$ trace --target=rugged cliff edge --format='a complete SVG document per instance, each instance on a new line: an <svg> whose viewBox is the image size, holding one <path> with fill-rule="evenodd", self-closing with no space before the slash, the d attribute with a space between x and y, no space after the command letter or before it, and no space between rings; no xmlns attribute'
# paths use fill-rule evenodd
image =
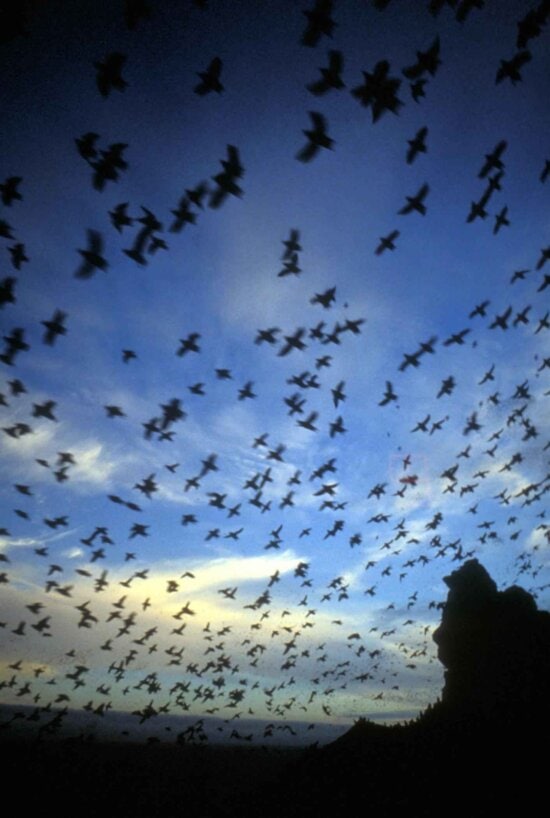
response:
<svg viewBox="0 0 550 818"><path fill-rule="evenodd" d="M546 802L544 762L534 744L538 734L543 739L550 724L550 613L539 611L531 594L516 586L501 591L478 560L470 560L444 579L449 589L440 627L434 632L439 658L445 668L445 682L441 697L412 723L385 728L361 718L344 736L322 749L310 751L300 764L288 769L276 811L287 816L305 816L356 813L358 804L381 810L383 816L397 814L406 809L411 816L439 816L444 813L474 816L494 815L514 807L526 814L539 799Z"/></svg>

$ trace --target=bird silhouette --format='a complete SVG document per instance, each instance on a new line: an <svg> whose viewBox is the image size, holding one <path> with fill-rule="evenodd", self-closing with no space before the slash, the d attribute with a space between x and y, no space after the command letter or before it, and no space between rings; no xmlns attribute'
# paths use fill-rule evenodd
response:
<svg viewBox="0 0 550 818"><path fill-rule="evenodd" d="M341 76L343 68L343 57L341 51L331 50L329 53L329 63L327 68L321 68L321 79L307 85L306 89L316 96L320 96L325 94L332 89L341 89L345 87L344 83Z"/></svg>
<svg viewBox="0 0 550 818"><path fill-rule="evenodd" d="M395 250L395 241L400 235L400 230L394 230L384 237L380 237L380 241L375 251L375 255L380 255L387 250Z"/></svg>
<svg viewBox="0 0 550 818"><path fill-rule="evenodd" d="M8 178L2 183L0 183L0 198L4 206L11 206L14 201L22 201L22 196L19 190L19 186L22 181L22 177L18 176L13 176Z"/></svg>
<svg viewBox="0 0 550 818"><path fill-rule="evenodd" d="M99 92L103 97L107 97L113 89L122 91L126 88L128 84L123 78L121 73L124 67L126 60L126 56L118 52L113 52L106 57L103 62L97 62L93 64L97 70L96 81Z"/></svg>
<svg viewBox="0 0 550 818"><path fill-rule="evenodd" d="M417 57L416 62L409 66L404 68L402 72L407 79L412 80L417 80L426 72L434 76L441 63L439 56L440 50L440 40L437 36L430 47L425 51L417 51Z"/></svg>
<svg viewBox="0 0 550 818"><path fill-rule="evenodd" d="M418 130L414 137L410 140L408 142L409 147L407 151L406 158L407 163L410 164L415 160L419 153L427 153L426 138L428 134L428 130L427 126L424 126Z"/></svg>
<svg viewBox="0 0 550 818"><path fill-rule="evenodd" d="M102 254L104 245L103 238L100 232L95 230L90 229L87 231L88 243L88 247L84 250L79 249L78 251L83 258L82 262L75 272L75 277L82 279L87 279L93 276L96 270L100 270L107 271L108 263Z"/></svg>
<svg viewBox="0 0 550 818"><path fill-rule="evenodd" d="M327 134L327 123L325 118L320 112L308 112L312 123L312 128L303 130L304 135L307 137L308 141L304 147L296 154L296 158L300 161L305 163L311 161L318 153L321 148L332 150L334 143L333 139Z"/></svg>
<svg viewBox="0 0 550 818"><path fill-rule="evenodd" d="M41 322L46 329L43 338L43 342L48 345L53 346L58 335L65 335L67 331L66 327L64 323L67 317L66 313L60 310L56 310L50 320L46 320Z"/></svg>
<svg viewBox="0 0 550 818"><path fill-rule="evenodd" d="M220 93L225 89L220 80L220 76L223 65L222 60L218 57L214 57L207 67L206 71L197 73L201 81L195 86L194 91L198 96L204 96L211 92Z"/></svg>
<svg viewBox="0 0 550 818"><path fill-rule="evenodd" d="M515 53L513 57L509 60L501 60L499 68L497 71L495 82L497 84L501 83L504 79L509 79L513 85L522 80L520 70L533 58L529 50L523 50Z"/></svg>
<svg viewBox="0 0 550 818"><path fill-rule="evenodd" d="M386 381L386 389L383 398L378 405L383 406L388 404L393 401L397 401L398 397L394 391L391 381Z"/></svg>
<svg viewBox="0 0 550 818"><path fill-rule="evenodd" d="M410 213L414 210L422 215L426 215L426 208L424 201L429 191L429 185L424 183L415 195L406 197L407 202L398 212L399 215L406 215Z"/></svg>
<svg viewBox="0 0 550 818"><path fill-rule="evenodd" d="M400 78L389 76L390 65L387 60L381 60L376 64L372 73L363 70L364 83L352 89L351 94L365 107L371 107L372 119L375 124L387 109L396 115L403 104L397 95L401 82Z"/></svg>
<svg viewBox="0 0 550 818"><path fill-rule="evenodd" d="M331 0L315 0L314 8L304 10L303 14L307 17L308 23L306 28L302 35L301 44L308 47L315 47L322 35L330 37L336 24L331 16L333 4Z"/></svg>

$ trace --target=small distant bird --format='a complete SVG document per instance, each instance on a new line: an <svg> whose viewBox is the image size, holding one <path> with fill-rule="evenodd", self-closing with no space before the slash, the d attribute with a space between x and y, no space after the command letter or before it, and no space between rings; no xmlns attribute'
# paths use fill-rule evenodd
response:
<svg viewBox="0 0 550 818"><path fill-rule="evenodd" d="M314 424L318 417L318 411L311 411L308 417L302 420L298 419L296 424L310 431L317 431L317 428Z"/></svg>
<svg viewBox="0 0 550 818"><path fill-rule="evenodd" d="M23 243L17 243L14 245L7 248L10 253L12 266L16 269L20 271L22 264L30 261L25 252L25 247Z"/></svg>
<svg viewBox="0 0 550 818"><path fill-rule="evenodd" d="M115 206L109 213L110 218L113 225L118 232L122 232L123 227L132 225L134 220L128 216L126 210L128 206L128 201Z"/></svg>
<svg viewBox="0 0 550 818"><path fill-rule="evenodd" d="M546 262L550 260L550 245L545 248L541 248L540 252L541 254L537 262L536 266L536 270L542 269Z"/></svg>
<svg viewBox="0 0 550 818"><path fill-rule="evenodd" d="M336 287L332 287L321 293L317 293L310 299L310 303L314 305L319 304L326 309L330 308L331 305L335 300Z"/></svg>
<svg viewBox="0 0 550 818"><path fill-rule="evenodd" d="M243 387L239 389L238 396L238 400L243 400L247 398L254 398L258 396L252 391L253 381L247 381Z"/></svg>
<svg viewBox="0 0 550 818"><path fill-rule="evenodd" d="M479 304L470 312L469 317L470 319L477 316L484 317L486 316L486 309L490 303L488 299Z"/></svg>
<svg viewBox="0 0 550 818"><path fill-rule="evenodd" d="M503 226L510 226L510 222L507 216L508 210L508 206L504 206L501 210L495 217L495 224L493 228L493 234L496 235Z"/></svg>
<svg viewBox="0 0 550 818"><path fill-rule="evenodd" d="M422 215L426 215L426 208L424 201L429 191L429 185L425 183L422 186L414 196L406 196L407 203L398 211L398 215L406 215L410 213L414 210Z"/></svg>
<svg viewBox="0 0 550 818"><path fill-rule="evenodd" d="M222 60L218 57L214 57L204 72L197 72L201 80L195 87L194 92L201 97L211 92L221 93L224 89L223 85L220 81L220 76L223 65Z"/></svg>
<svg viewBox="0 0 550 818"><path fill-rule="evenodd" d="M216 377L220 380L225 380L232 379L232 375L230 370L225 368L217 368L215 371Z"/></svg>
<svg viewBox="0 0 550 818"><path fill-rule="evenodd" d="M3 183L0 183L0 196L2 203L6 206L10 206L16 200L22 200L22 196L19 191L18 187L22 181L22 177L16 176L8 177Z"/></svg>
<svg viewBox="0 0 550 818"><path fill-rule="evenodd" d="M417 59L415 63L407 67L402 70L403 75L408 79L413 81L418 79L426 73L434 76L441 63L439 56L440 50L440 40L437 36L434 41L426 51L417 51Z"/></svg>
<svg viewBox="0 0 550 818"><path fill-rule="evenodd" d="M533 58L529 50L518 51L510 60L501 60L500 65L496 75L495 84L499 84L505 79L509 79L513 85L522 80L520 72L521 68L529 62Z"/></svg>
<svg viewBox="0 0 550 818"><path fill-rule="evenodd" d="M176 209L174 209L170 212L176 217L169 229L171 232L180 233L187 223L192 224L196 223L197 214L190 210L190 202L187 196L182 196Z"/></svg>
<svg viewBox="0 0 550 818"><path fill-rule="evenodd" d="M343 66L343 59L341 51L331 50L329 53L329 64L327 68L320 68L322 78L317 81L306 86L307 90L316 96L320 96L332 89L341 89L345 87L341 77Z"/></svg>
<svg viewBox="0 0 550 818"><path fill-rule="evenodd" d="M126 416L123 410L119 406L113 405L105 405L104 407L107 413L107 417L109 418L122 417Z"/></svg>
<svg viewBox="0 0 550 818"><path fill-rule="evenodd" d="M120 175L119 171L127 169L128 164L122 154L129 145L126 143L113 143L108 146L107 150L101 150L99 160L88 163L94 168L94 173L92 179L92 183L95 190L103 191L107 181L117 181Z"/></svg>
<svg viewBox="0 0 550 818"><path fill-rule="evenodd" d="M202 209L204 208L203 201L204 197L208 192L208 186L206 182L201 182L192 189L186 189L185 192L190 202L196 206Z"/></svg>
<svg viewBox="0 0 550 818"><path fill-rule="evenodd" d="M426 96L424 89L427 82L427 79L419 79L409 85L411 95L414 101L418 103L421 98Z"/></svg>
<svg viewBox="0 0 550 818"><path fill-rule="evenodd" d="M13 304L16 303L16 298L14 292L14 287L17 281L15 277L10 276L3 279L0 283L0 308L9 303Z"/></svg>
<svg viewBox="0 0 550 818"><path fill-rule="evenodd" d="M199 333L193 332L188 335L185 339L180 339L181 346L175 353L180 357L184 356L188 352L200 352L200 347L197 342L201 336Z"/></svg>
<svg viewBox="0 0 550 818"><path fill-rule="evenodd" d="M284 277L290 275L299 275L302 271L298 263L298 253L294 252L284 261L284 265L282 269L278 272L278 277Z"/></svg>
<svg viewBox="0 0 550 818"><path fill-rule="evenodd" d="M467 223L471 223L477 218L485 219L488 215L485 207L489 198L489 194L485 192L479 201L472 201L471 204L469 213L466 219Z"/></svg>
<svg viewBox="0 0 550 818"><path fill-rule="evenodd" d="M25 386L19 379L15 379L7 382L10 388L11 396L17 397L21 394L28 392Z"/></svg>
<svg viewBox="0 0 550 818"><path fill-rule="evenodd" d="M376 64L372 73L363 70L364 83L352 89L351 94L365 107L371 107L373 124L377 122L381 115L387 110L397 114L403 102L396 96L402 81L398 78L389 76L390 63L386 60L381 60Z"/></svg>
<svg viewBox="0 0 550 818"><path fill-rule="evenodd" d="M391 233L384 237L380 237L380 240L375 252L376 255L381 255L384 251L389 250L395 250L395 241L400 235L400 230L393 230Z"/></svg>
<svg viewBox="0 0 550 818"><path fill-rule="evenodd" d="M204 383L200 382L198 382L187 387L192 394L203 396L207 393L204 392Z"/></svg>
<svg viewBox="0 0 550 818"><path fill-rule="evenodd" d="M57 418L54 416L53 411L56 405L56 402L52 400L48 400L41 404L33 404L33 409L32 416L36 418L42 417L53 421L57 421Z"/></svg>
<svg viewBox="0 0 550 818"><path fill-rule="evenodd" d="M393 401L396 401L398 398L397 394L394 392L392 383L390 381L386 381L386 389L384 395L382 399L378 404L380 406L384 406Z"/></svg>
<svg viewBox="0 0 550 818"><path fill-rule="evenodd" d="M83 279L90 278L95 272L98 269L105 271L108 267L108 263L102 255L103 249L103 237L99 231L87 229L88 243L88 248L85 250L79 249L78 251L82 257L83 261L75 273L75 277Z"/></svg>
<svg viewBox="0 0 550 818"><path fill-rule="evenodd" d="M485 155L485 162L478 175L479 178L483 178L487 176L490 171L494 169L501 170L505 169L501 158L507 146L507 140L501 140L495 147L491 153Z"/></svg>
<svg viewBox="0 0 550 818"><path fill-rule="evenodd" d="M66 335L67 330L63 322L67 319L67 314L60 310L56 310L50 320L40 322L46 329L43 338L43 343L49 345L53 345L58 335Z"/></svg>
<svg viewBox="0 0 550 818"><path fill-rule="evenodd" d="M450 337L443 341L443 345L448 347L455 344L458 345L462 345L466 342L464 340L466 336L471 332L471 328L466 328L457 333L453 333Z"/></svg>
<svg viewBox="0 0 550 818"><path fill-rule="evenodd" d="M302 350L306 348L306 344L302 340L303 336L306 332L305 328L299 328L290 336L284 336L285 343L278 353L278 356L282 357L288 355L292 349L298 349Z"/></svg>
<svg viewBox="0 0 550 818"><path fill-rule="evenodd" d="M97 156L96 142L99 138L99 134L92 132L88 132L79 138L75 138L75 142L79 153L88 163Z"/></svg>
<svg viewBox="0 0 550 818"><path fill-rule="evenodd" d="M236 180L241 178L244 174L245 170L241 162L238 148L234 145L228 144L226 148L227 152L227 159L220 160L224 170L212 177L216 185L216 189L210 191L209 207L214 208L218 208L225 200L228 195L233 195L237 197L241 197L243 193L242 189Z"/></svg>
<svg viewBox="0 0 550 818"><path fill-rule="evenodd" d="M504 313L495 316L495 318L491 324L489 325L489 329L493 329L497 327L501 328L503 330L508 330L508 321L512 313L512 306L509 306Z"/></svg>
<svg viewBox="0 0 550 818"><path fill-rule="evenodd" d="M331 15L333 3L332 0L316 0L314 8L310 10L307 9L302 12L308 18L308 25L302 36L301 44L308 47L315 47L322 35L332 37L332 33L336 24Z"/></svg>
<svg viewBox="0 0 550 818"><path fill-rule="evenodd" d="M3 337L7 347L0 357L1 360L8 365L13 365L14 358L22 351L27 351L31 348L24 339L25 332L24 328L17 327L12 329L11 334Z"/></svg>
<svg viewBox="0 0 550 818"><path fill-rule="evenodd" d="M118 52L113 52L107 56L103 62L95 62L94 65L97 70L96 81L98 89L103 97L107 97L113 89L124 91L128 84L123 78L121 74L124 65L126 61L126 56Z"/></svg>
<svg viewBox="0 0 550 818"><path fill-rule="evenodd" d="M522 270L518 270L514 271L510 280L510 284L514 284L516 281L525 279L525 276L531 271L528 269L520 269Z"/></svg>
<svg viewBox="0 0 550 818"><path fill-rule="evenodd" d="M456 383L453 376L449 376L449 377L443 380L438 393L436 397L439 398L445 395L450 395L455 387Z"/></svg>
<svg viewBox="0 0 550 818"><path fill-rule="evenodd" d="M309 112L313 127L312 130L302 129L309 142L300 150L296 156L298 160L305 163L311 161L317 154L321 148L332 150L334 143L333 139L328 136L327 129L327 123L325 118L320 112Z"/></svg>
<svg viewBox="0 0 550 818"><path fill-rule="evenodd" d="M411 164L419 153L423 153L427 152L426 143L426 139L428 132L428 128L425 126L419 130L411 140L408 140L409 149L407 151L406 160L408 164Z"/></svg>

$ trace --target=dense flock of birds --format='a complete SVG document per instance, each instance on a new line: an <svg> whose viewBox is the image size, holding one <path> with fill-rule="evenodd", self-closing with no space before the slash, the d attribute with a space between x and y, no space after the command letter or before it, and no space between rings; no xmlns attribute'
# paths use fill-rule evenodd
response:
<svg viewBox="0 0 550 818"><path fill-rule="evenodd" d="M491 546L514 549L513 577L540 597L550 585L544 554L550 545L550 527L544 519L550 476L544 413L550 358L536 354L511 393L496 364L479 373L470 408L463 418L455 416L450 402L462 374L455 371L443 379L428 409L410 429L411 448L433 447L448 428L461 428L463 443L445 469L430 478L432 489L477 526L477 540L448 539L444 512L435 511L422 530L406 515L425 476L414 455L397 451L398 468L363 490L364 524L358 531L345 518L350 496L340 482L338 455L301 467L269 430L249 440L252 468L240 486L223 480L224 458L211 451L193 466L165 455L193 409L180 395L166 400L152 417L138 419L143 437L155 450L159 465L107 500L118 507L126 536L100 521L87 532L65 512L45 513L36 499L43 479L65 491L79 462L74 451L57 451L54 434L50 453L33 459L44 475L38 484L16 482L8 492L1 531L0 612L3 654L1 698L15 707L5 712L1 725L9 730L19 718L34 724L41 735L57 731L70 709L85 709L92 719L105 719L111 709L127 709L140 725L164 714L194 716L177 737L182 741L205 740L207 716L219 717L217 730L227 739L251 740L303 729L315 737L315 722L339 718L339 698L346 692L360 712L387 702L394 711L432 659L431 631L442 603L424 584L423 574L435 566L440 576ZM261 350L297 363L285 384L280 406L299 428L337 443L346 432L347 381L331 378L331 366L363 332L367 318L349 315L334 286L312 295L303 312L316 317L298 328L262 327L252 340ZM501 333L549 337L550 246L528 249L524 268L510 271L503 308L482 299L447 338L431 334L410 350L365 411L394 412L407 398L399 380L440 355L452 365L453 349L470 345L472 349ZM52 398L33 402L33 388L19 373L32 348L27 327L10 325L10 308L17 302L19 281L32 254L18 228L18 211L25 207L25 177L10 175L1 184L0 238L11 272L0 281L0 304L3 324L1 434L13 451L47 424L63 424L63 403ZM168 480L189 501L180 524L202 542L220 541L228 548L261 524L267 533L255 553L273 558L271 573L255 577L258 593L229 580L212 589L217 605L203 605L200 573L190 568L168 577L151 562L155 525L148 513ZM245 170L239 148L230 143L208 182L198 180L171 208L168 228L149 208L122 201L107 214L125 255L141 268L169 249L168 237L195 225L201 212L243 197ZM350 94L371 113L373 123L402 109L405 95L418 105L442 62L440 37L418 50L415 62L395 71L385 59L377 62ZM125 143L108 144L100 134L87 131L74 139L75 149L89 169L94 192L120 181L128 169ZM517 84L532 56L529 46L544 30L550 16L550 2L539 2L518 22L516 52L495 67L495 82ZM367 554L361 580L336 570L327 582L319 580L314 559L292 562L288 552L315 540L319 550L334 542ZM479 197L464 214L465 223L486 219L504 180L507 142L503 137L479 159ZM190 401L200 401L217 382L238 403L259 398L253 379L237 384L229 363L187 386ZM90 228L74 262L74 277L85 281L110 269L103 232ZM312 48L333 35L337 3L317 0L306 10L301 45ZM304 164L334 146L325 115L312 109L296 159ZM126 90L125 55L114 50L94 65L98 92L104 97ZM318 79L303 81L313 98L345 91L343 52L332 49ZM72 329L68 312L61 306L41 321L42 342L54 356ZM302 237L294 225L283 239L279 278L301 276ZM223 61L216 56L196 74L196 95L224 93ZM460 22L483 10L484 0L430 0L429 11L435 16L448 6ZM427 216L430 186L427 182L405 197L397 216ZM125 25L139 31L154 23L147 0L124 2ZM381 596L385 605L359 629L349 627L351 600L373 602ZM213 340L189 330L172 352L187 361ZM403 154L410 165L428 150L429 126L412 134ZM80 560L65 560L57 536L71 528L79 533ZM393 228L372 245L376 256L398 249L400 229ZM115 423L134 423L123 406L113 402L96 409ZM305 504L312 524L288 535L289 516ZM119 364L124 373L140 366L140 350L122 349ZM491 215L494 235L511 226L506 203ZM39 525L42 543L23 548L24 526ZM255 717L267 720L255 735L236 721ZM536 184L548 183L550 160L545 159ZM521 463L538 476L524 483ZM322 393L333 413L315 407ZM531 528L536 533L527 546L517 549ZM387 586L401 594L400 600L388 598ZM211 609L223 618L221 622L209 621ZM498 493L486 493L498 478ZM372 3L381 12L389 1Z"/></svg>

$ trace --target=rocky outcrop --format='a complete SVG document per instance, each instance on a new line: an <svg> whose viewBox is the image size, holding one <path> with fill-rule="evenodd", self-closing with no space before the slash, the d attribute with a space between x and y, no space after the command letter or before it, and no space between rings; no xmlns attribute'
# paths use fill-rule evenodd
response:
<svg viewBox="0 0 550 818"><path fill-rule="evenodd" d="M440 659L445 668L445 682L441 697L412 723L387 727L360 719L344 736L326 747L311 751L286 773L270 815L291 818L318 818L323 815L356 815L358 803L376 809L383 815L409 815L429 817L458 814L481 818L507 813L532 814L546 801L546 756L540 753L534 736L545 737L550 725L550 614L538 610L533 596L517 586L501 591L478 560L470 560L444 579L449 590L440 625L434 634Z"/></svg>
<svg viewBox="0 0 550 818"><path fill-rule="evenodd" d="M476 560L469 560L445 579L449 592L440 627L434 632L434 640L438 646L439 659L445 667L445 683L442 693L442 701L446 708L463 712L483 712L484 716L507 720L511 716L522 716L526 710L539 712L548 710L548 693L550 689L550 613L538 611L534 597L517 585L500 592L484 567Z"/></svg>

